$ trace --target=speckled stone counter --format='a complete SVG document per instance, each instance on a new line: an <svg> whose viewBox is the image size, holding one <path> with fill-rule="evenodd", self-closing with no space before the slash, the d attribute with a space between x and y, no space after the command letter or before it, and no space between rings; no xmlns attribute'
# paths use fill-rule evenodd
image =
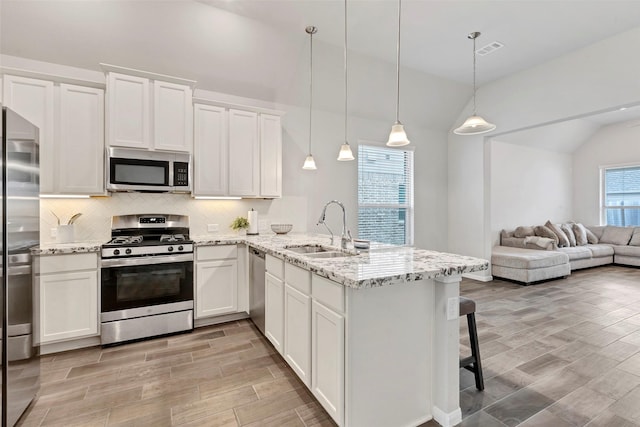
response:
<svg viewBox="0 0 640 427"><path fill-rule="evenodd" d="M79 242L75 243L51 243L43 244L35 248L31 249L31 255L57 255L64 254L85 253L100 252L103 242Z"/></svg>
<svg viewBox="0 0 640 427"><path fill-rule="evenodd" d="M332 246L328 235L300 233L294 233L285 235L268 234L255 236L206 236L193 238L197 246L236 244L246 244L295 265L352 288L365 288L382 286L393 283L413 281L459 275L488 269L488 261L477 258L414 248L380 244L372 244L370 250L357 252L352 249L347 251L353 256L330 258L314 258L288 250L288 247L299 245L314 245L330 247L339 251L339 246ZM339 236L334 240L339 244Z"/></svg>

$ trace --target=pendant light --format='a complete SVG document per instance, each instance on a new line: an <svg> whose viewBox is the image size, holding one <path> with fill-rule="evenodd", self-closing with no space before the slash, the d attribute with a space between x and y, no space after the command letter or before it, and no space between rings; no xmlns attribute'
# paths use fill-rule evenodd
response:
<svg viewBox="0 0 640 427"><path fill-rule="evenodd" d="M312 154L311 153L312 131L312 111L313 89L313 36L317 31L317 27L313 26L306 26L305 31L310 37L310 81L309 94L310 92L309 101L309 147L308 154L304 162L303 169L306 170L316 170L317 168Z"/></svg>
<svg viewBox="0 0 640 427"><path fill-rule="evenodd" d="M410 142L405 132L404 127L399 120L399 109L400 87L400 45L401 15L401 0L398 0L398 25L397 48L397 82L396 113L396 121L391 130L388 141L386 144L387 146L396 147L404 146L410 144Z"/></svg>
<svg viewBox="0 0 640 427"><path fill-rule="evenodd" d="M496 128L496 125L488 122L484 119L476 114L476 39L482 34L479 32L472 32L467 37L473 41L473 114L459 127L452 132L459 135L471 135L480 134L492 131Z"/></svg>
<svg viewBox="0 0 640 427"><path fill-rule="evenodd" d="M347 62L347 0L344 0L344 22L345 26L344 31L344 84L345 90L344 115L344 142L341 146L337 161L350 161L355 160L350 146L347 139L348 132L347 123L348 90L347 92L348 85Z"/></svg>

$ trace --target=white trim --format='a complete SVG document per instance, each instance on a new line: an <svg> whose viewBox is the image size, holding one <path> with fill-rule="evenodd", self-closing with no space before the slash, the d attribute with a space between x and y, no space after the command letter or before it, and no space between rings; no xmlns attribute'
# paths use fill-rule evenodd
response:
<svg viewBox="0 0 640 427"><path fill-rule="evenodd" d="M193 104L203 104L207 105L216 106L229 109L238 109L257 113L274 115L278 116L282 116L287 113L284 111L266 108L233 103L224 101L219 101L205 98L197 97L193 97Z"/></svg>
<svg viewBox="0 0 640 427"><path fill-rule="evenodd" d="M193 89L198 81L186 79L140 70L123 67L104 63L99 64L105 73L114 72L144 78L177 84L190 86Z"/></svg>
<svg viewBox="0 0 640 427"><path fill-rule="evenodd" d="M224 315L220 315L216 316L206 317L194 320L194 328L199 328L201 327L214 325L218 324L237 320L248 319L249 315L245 311L241 311L241 312Z"/></svg>
<svg viewBox="0 0 640 427"><path fill-rule="evenodd" d="M369 145L378 147L383 148L395 149L403 151L410 151L415 152L415 146L413 145L401 146L395 147L387 146L386 143L377 141L367 140L358 140L357 142L357 146L362 145Z"/></svg>
<svg viewBox="0 0 640 427"><path fill-rule="evenodd" d="M79 349L84 348L97 346L101 345L101 340L99 336L86 337L88 338L75 339L67 341L44 344L40 344L40 354L43 355L62 352L66 351Z"/></svg>
<svg viewBox="0 0 640 427"><path fill-rule="evenodd" d="M437 407L435 405L433 408L433 419L439 423L443 427L452 427L462 422L462 418L461 410L459 407L451 413L446 413Z"/></svg>
<svg viewBox="0 0 640 427"><path fill-rule="evenodd" d="M463 277L474 280L482 282L489 282L493 280L493 277L490 275L481 274L484 272L475 272L471 273L466 273L462 274Z"/></svg>
<svg viewBox="0 0 640 427"><path fill-rule="evenodd" d="M0 69L0 74L5 75L10 75L51 81L55 83L62 83L94 88L101 89L105 89L107 84L103 81L85 80L85 79L69 77L56 74L47 73L39 71L26 70L24 69L2 66Z"/></svg>

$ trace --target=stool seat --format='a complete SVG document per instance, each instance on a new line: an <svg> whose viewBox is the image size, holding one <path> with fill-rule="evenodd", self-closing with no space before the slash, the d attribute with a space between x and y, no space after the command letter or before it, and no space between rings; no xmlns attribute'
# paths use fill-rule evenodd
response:
<svg viewBox="0 0 640 427"><path fill-rule="evenodd" d="M475 313L476 306L475 301L472 300L461 296L459 299L459 315L461 316L465 316L471 313Z"/></svg>

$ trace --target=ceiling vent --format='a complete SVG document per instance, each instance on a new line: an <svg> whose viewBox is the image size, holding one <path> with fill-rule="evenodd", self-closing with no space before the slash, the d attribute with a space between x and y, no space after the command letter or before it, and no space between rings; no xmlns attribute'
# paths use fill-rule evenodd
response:
<svg viewBox="0 0 640 427"><path fill-rule="evenodd" d="M498 41L494 41L489 44L482 47L476 50L476 53L481 56L485 56L503 47L504 47L504 45Z"/></svg>

